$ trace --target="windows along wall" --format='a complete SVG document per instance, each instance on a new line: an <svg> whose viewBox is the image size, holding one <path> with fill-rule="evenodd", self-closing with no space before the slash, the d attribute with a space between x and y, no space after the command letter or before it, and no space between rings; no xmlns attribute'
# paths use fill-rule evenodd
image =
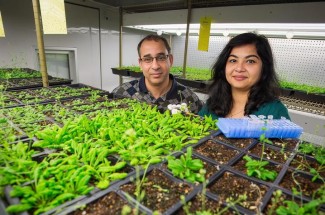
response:
<svg viewBox="0 0 325 215"><path fill-rule="evenodd" d="M58 77L67 79L71 79L69 64L69 59L68 54L60 53L46 53L46 59L48 71L48 74L54 77Z"/></svg>
<svg viewBox="0 0 325 215"><path fill-rule="evenodd" d="M79 80L76 68L77 63L76 58L77 53L76 55L77 50L75 49L65 49L52 47L50 48L46 47L45 50L48 76L49 75L53 77L58 77L72 80L72 84L79 83L78 78ZM39 61L38 55L38 51L37 49L35 50L37 58L35 64L38 69Z"/></svg>

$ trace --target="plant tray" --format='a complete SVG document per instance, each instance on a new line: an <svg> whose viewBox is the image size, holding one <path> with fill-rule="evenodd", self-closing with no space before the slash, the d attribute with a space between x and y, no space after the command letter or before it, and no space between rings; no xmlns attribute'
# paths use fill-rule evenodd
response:
<svg viewBox="0 0 325 215"><path fill-rule="evenodd" d="M129 72L130 71L125 69L111 68L112 69L112 73L117 75L124 76L130 76Z"/></svg>
<svg viewBox="0 0 325 215"><path fill-rule="evenodd" d="M129 74L131 77L139 78L143 76L143 73L141 72L131 71L130 69Z"/></svg>
<svg viewBox="0 0 325 215"><path fill-rule="evenodd" d="M25 79L9 79L8 82L9 86L6 89L6 91L17 90L27 89L32 88L36 88L43 87L42 78L29 78ZM48 78L49 82L49 86L53 86L71 84L72 82L73 81L69 79L55 78L49 76Z"/></svg>
<svg viewBox="0 0 325 215"><path fill-rule="evenodd" d="M154 211L158 211L162 214L172 214L182 206L180 199L180 195L184 195L186 200L192 198L195 194L196 189L190 184L182 180L177 179L168 173L162 170L155 167L148 171L144 176L146 178L142 184L142 188L145 192L145 198L139 203L144 206L142 207L147 208L151 215ZM130 196L129 201L133 202L134 204L139 202L135 199L136 182L129 179L120 185L119 189L125 197ZM143 175L139 178L142 179Z"/></svg>
<svg viewBox="0 0 325 215"><path fill-rule="evenodd" d="M280 188L275 187L271 189L270 189L266 196L264 205L262 205L262 210L263 214L276 214L276 210L280 207L286 205L286 201L293 202L295 202L300 208L302 204L307 204L310 200L302 196L297 196L293 195L293 193ZM318 209L314 208L318 212L322 212L320 211L324 212L319 214L324 214L325 210L324 206L319 208ZM281 195L280 195L276 197L275 193L280 191Z"/></svg>
<svg viewBox="0 0 325 215"><path fill-rule="evenodd" d="M181 78L175 77L176 81L179 83L184 85L185 86L198 89L205 89L207 85L206 84L205 82L201 81L192 80Z"/></svg>
<svg viewBox="0 0 325 215"><path fill-rule="evenodd" d="M237 119L227 118L219 118L217 125L224 135L228 138L258 138L265 133L265 137L270 138L299 138L302 133L303 128L297 125L289 120L284 119L276 120L266 120L251 116L253 118L247 118L249 117Z"/></svg>
<svg viewBox="0 0 325 215"><path fill-rule="evenodd" d="M321 94L309 93L302 91L295 90L295 93L294 91L293 97L298 99L314 102L320 103L324 104L325 102L325 94Z"/></svg>

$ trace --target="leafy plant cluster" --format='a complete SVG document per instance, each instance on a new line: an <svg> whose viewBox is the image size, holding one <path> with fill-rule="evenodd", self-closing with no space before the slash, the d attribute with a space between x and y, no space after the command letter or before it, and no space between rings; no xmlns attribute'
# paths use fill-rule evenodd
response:
<svg viewBox="0 0 325 215"><path fill-rule="evenodd" d="M7 212L19 212L32 209L35 210L34 215L51 209L67 201L89 193L95 187L88 183L91 179L97 181L97 188L102 186L107 188L109 181L119 179L124 177L128 174L123 172L119 173L117 171L125 166L126 162L119 162L113 165L106 158L107 152L93 147L89 152L82 155L77 153L73 154L69 154L65 152L56 153L52 153L39 163L32 160L30 156L26 157L20 157L15 166L11 164L1 169L3 180L1 180L1 185L5 184L16 184L23 181L30 180L27 185L14 186L10 194L13 197L21 197L20 204L12 205L7 208ZM11 154L19 156L27 152L27 155L30 155L32 151L21 150ZM17 146L26 147L26 144L19 143ZM10 173L18 174L19 178L14 175L10 177ZM105 180L100 180L105 176ZM10 144L15 146L17 144ZM22 181L16 181L20 179Z"/></svg>
<svg viewBox="0 0 325 215"><path fill-rule="evenodd" d="M315 214L315 215L319 213L319 210L322 205L325 204L325 186L323 186L315 192L314 193L312 199L308 202L304 202L298 198L295 198L295 196L292 196L290 200L290 198L284 198L284 193L280 190L276 190L273 194L273 196L271 200L271 206L269 212L266 214L271 215L275 214L280 215L300 215L311 214L311 215Z"/></svg>
<svg viewBox="0 0 325 215"><path fill-rule="evenodd" d="M6 124L3 124L5 129L0 131L0 135L4 140L10 137L10 134L15 134L17 137L25 134L30 137L34 136L36 131L43 130L49 124L53 124L53 122L61 124L70 119L74 119L82 113L86 113L89 118L101 113L109 112L113 108L128 108L124 99L110 99L105 95L92 94L90 96L78 99L63 100L62 103L37 104L32 106L29 105L25 106L20 106L8 109L0 109ZM17 130L8 123L11 122L24 133L19 134ZM127 101L131 104L132 101Z"/></svg>
<svg viewBox="0 0 325 215"><path fill-rule="evenodd" d="M139 66L131 65L133 66L127 66L119 67L119 69L123 69L132 71L137 72L142 72Z"/></svg>
<svg viewBox="0 0 325 215"><path fill-rule="evenodd" d="M26 69L22 68L3 69L1 69L0 67L0 79L4 79L19 78L26 78L41 77L41 73L38 71L27 71Z"/></svg>
<svg viewBox="0 0 325 215"><path fill-rule="evenodd" d="M280 80L280 87L285 88L303 91L309 93L321 94L325 94L325 88L323 87L314 86L303 84L298 84L294 82L284 81L286 80ZM212 76L212 72L211 69L204 68L186 67L186 79L193 80L201 80L206 81L211 80ZM176 76L182 77L183 75L183 67L179 66L174 66L170 69L170 73ZM121 69L125 69L137 72L141 72L141 70L139 66L131 65L133 66L124 66L119 68Z"/></svg>
<svg viewBox="0 0 325 215"><path fill-rule="evenodd" d="M318 179L323 180L321 181L325 182L325 180L321 175L321 173L324 173L325 169L325 148L321 146L317 146L313 144L305 142L301 142L303 143L300 143L298 148L298 152L304 154L302 155L308 155L313 157L318 163L318 167L311 167L308 163L307 161L299 164L298 169L305 169L309 170L309 173L313 175L312 181L316 181ZM306 160L306 156L302 157Z"/></svg>
<svg viewBox="0 0 325 215"><path fill-rule="evenodd" d="M168 112L159 115L156 108L144 104L136 103L131 105L131 109L117 109L107 113L106 115L100 114L91 119L84 116L78 118L72 121L67 122L62 128L58 126L50 127L35 135L41 140L34 144L38 146L52 148L61 148L66 144L62 139L72 139L79 138L80 134L87 134L98 140L103 140L106 147L109 146L112 153L119 152L118 154L124 159L129 161L133 164L139 164L146 163L146 157L163 154L172 149L180 150L185 145L196 141L208 133L210 126L199 118L192 118L186 117L180 114L174 117ZM168 147L164 150L162 150L163 147Z"/></svg>
<svg viewBox="0 0 325 215"><path fill-rule="evenodd" d="M200 80L204 81L211 80L212 76L210 75L212 74L210 69L200 68L190 67L186 67L186 75L185 73L186 79L193 80ZM175 75L181 77L183 76L183 67L179 67L173 66L175 67L172 67L170 72Z"/></svg>
<svg viewBox="0 0 325 215"><path fill-rule="evenodd" d="M59 100L67 98L82 96L89 95L98 95L103 92L103 91L89 87L85 86L86 87L80 86L82 87L72 87L68 85L69 86L62 86L46 88L27 89L23 90L13 91L9 91L5 92L5 95L12 99L16 99L21 102L21 103L26 105L31 104L43 102L47 102L55 100Z"/></svg>
<svg viewBox="0 0 325 215"><path fill-rule="evenodd" d="M191 67L186 67L186 78L190 80L210 80L211 78L211 71L208 69L197 68ZM170 73L176 76L177 76L181 77L183 74L183 67L179 66L174 66L170 69ZM134 65L132 66L127 66L119 67L119 69L124 69L137 72L142 72L139 66L134 66Z"/></svg>
<svg viewBox="0 0 325 215"><path fill-rule="evenodd" d="M301 142L303 143L300 143L298 148L298 152L309 155L313 156L317 161L319 164L324 165L325 165L325 148L321 146L317 146L311 143L305 142Z"/></svg>
<svg viewBox="0 0 325 215"><path fill-rule="evenodd" d="M185 179L193 183L196 182L203 182L205 179L205 172L204 168L203 161L199 159L193 159L192 154L193 149L191 146L186 148L186 153L181 155L178 159L173 156L167 156L168 165L168 169L172 171L173 175L182 179Z"/></svg>
<svg viewBox="0 0 325 215"><path fill-rule="evenodd" d="M321 94L325 94L325 87L312 86L304 84L298 84L294 82L290 82L286 81L282 80L284 81L280 81L280 86L283 88L293 89L303 91L309 93Z"/></svg>
<svg viewBox="0 0 325 215"><path fill-rule="evenodd" d="M2 109L2 113L3 113L5 118L9 123L9 121L15 125L15 127L23 131L25 133L18 134L16 130L16 135L18 139L19 137L17 136L29 135L27 136L33 137L36 131L41 130L48 124L51 123L42 112L38 111L35 107L29 106L25 106L23 107L19 107L8 109ZM10 128L15 133L15 129L9 124L8 123L8 128Z"/></svg>
<svg viewBox="0 0 325 215"><path fill-rule="evenodd" d="M273 194L271 201L270 209L267 214L269 215L273 214L284 215L292 215L315 214L319 214L320 207L322 207L325 203L325 186L324 184L319 188L312 193L311 200L307 202L303 201L302 195L303 195L301 190L303 185L296 180L294 172L292 174L292 179L296 186L292 188L292 194L291 198L285 194L280 190L276 190ZM325 151L324 147L315 145L307 142L301 142L297 150L299 156L302 155L304 159L306 159L306 156L311 156L315 158L319 165L317 169L310 166L306 160L301 162L296 169L302 171L309 170L309 173L314 176L311 179L312 182L319 180L324 183L324 178L320 175L324 172L325 156Z"/></svg>
<svg viewBox="0 0 325 215"><path fill-rule="evenodd" d="M15 124L29 124L36 120L42 120L48 114L57 114L62 116L62 127L56 124L46 126L41 130L34 133L39 140L30 146L25 143L11 144L12 139L7 138L0 140L3 147L0 151L1 162L0 169L1 175L0 186L13 185L12 196L21 198L21 204L9 206L8 211L17 212L31 210L38 214L49 210L67 201L89 193L95 187L103 189L109 186L112 181L124 178L128 173L122 170L127 164L144 166L159 162L172 151L181 149L186 145L193 143L209 133L209 129L215 129L215 123L209 118L202 120L197 117L190 117L179 114L173 116L168 112L162 114L154 107L128 99L124 99L119 102L113 101L112 107L120 106L124 101L126 108L113 109L108 111L101 111L91 112L86 115L69 115L70 110L58 104L51 104L20 107L9 109L1 109L5 120L3 124L7 124L9 118ZM37 152L33 149L48 148L57 151L36 162L34 157ZM121 159L114 164L107 158L111 156L117 156ZM90 99L99 99L98 95L93 95Z"/></svg>
<svg viewBox="0 0 325 215"><path fill-rule="evenodd" d="M254 176L265 181L268 180L274 181L275 180L277 176L277 172L273 170L269 170L265 168L269 163L268 161L264 160L263 159L264 152L265 146L266 143L271 144L272 144L272 141L271 141L265 137L265 133L263 133L260 137L259 139L262 144L262 150L260 159L258 160L252 158L247 155L246 155L242 158L246 160L246 164L245 165L247 168L247 175L250 176Z"/></svg>
<svg viewBox="0 0 325 215"><path fill-rule="evenodd" d="M4 79L0 79L0 85L4 85L5 86L9 89L11 89L15 88L15 89L31 87L39 87L43 86L42 79L41 77L35 77L31 78L14 78ZM49 86L60 83L61 84L67 83L71 83L71 81L66 79L55 77L49 77Z"/></svg>

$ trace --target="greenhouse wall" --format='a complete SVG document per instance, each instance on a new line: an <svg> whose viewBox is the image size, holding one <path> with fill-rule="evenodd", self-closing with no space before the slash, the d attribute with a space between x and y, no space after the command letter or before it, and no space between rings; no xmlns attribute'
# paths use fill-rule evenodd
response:
<svg viewBox="0 0 325 215"><path fill-rule="evenodd" d="M321 87L325 86L325 40L292 39L276 38L269 38L270 43L273 51L276 65L276 70L281 80L293 82L300 84L304 84ZM211 68L216 60L221 51L230 39L229 37L219 36L214 36L210 37L209 51L207 52L197 50L198 36L190 36L189 40L187 60L187 66L199 68ZM173 42L174 66L183 66L185 36L181 36L179 37L174 37Z"/></svg>
<svg viewBox="0 0 325 215"><path fill-rule="evenodd" d="M76 78L73 83L83 83L95 87L111 90L115 87L118 82L118 78L111 73L111 67L118 65L119 59L119 14L118 9L87 1L72 0L73 1L65 1L65 5L68 33L67 35L44 35L44 44L46 51L60 50L73 51L75 56ZM13 0L9 1L0 1L0 6L6 37L0 39L0 67L10 68L15 67L25 67L33 69L39 69L38 63L37 48L37 44L33 11L32 5L32 1L26 1Z"/></svg>

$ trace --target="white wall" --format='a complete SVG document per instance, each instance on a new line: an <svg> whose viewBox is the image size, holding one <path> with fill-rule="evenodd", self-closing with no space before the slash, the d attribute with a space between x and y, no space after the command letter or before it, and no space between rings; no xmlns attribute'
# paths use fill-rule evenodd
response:
<svg viewBox="0 0 325 215"><path fill-rule="evenodd" d="M81 83L111 91L115 87L118 85L118 78L111 73L111 67L118 66L119 52L118 44L119 42L119 35L113 32L119 32L119 14L117 9L108 7L100 4L94 4L93 2L80 0L71 0L65 2L68 33L67 35L44 35L44 45L46 49L67 49L76 51L76 60L77 78L76 82ZM0 38L0 67L26 67L34 69L39 69L35 50L37 47L34 18L31 0L16 0L4 1L0 0L0 8L3 20L6 36L5 38Z"/></svg>
<svg viewBox="0 0 325 215"><path fill-rule="evenodd" d="M6 37L4 38L0 38L0 65L3 67L27 67L34 68L34 64L33 62L34 58L32 53L36 44L36 38L32 8L31 1L22 1L15 0L11 1L0 1L0 8L2 16Z"/></svg>

